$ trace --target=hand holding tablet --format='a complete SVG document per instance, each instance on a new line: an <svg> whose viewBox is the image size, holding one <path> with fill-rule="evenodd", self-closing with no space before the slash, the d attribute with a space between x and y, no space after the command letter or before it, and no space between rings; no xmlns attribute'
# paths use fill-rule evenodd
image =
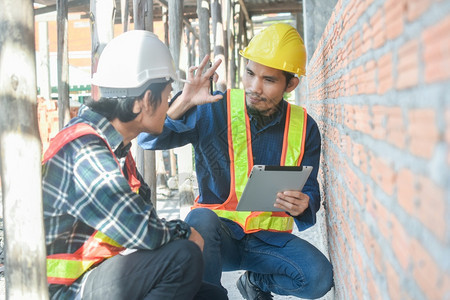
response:
<svg viewBox="0 0 450 300"><path fill-rule="evenodd" d="M313 168L309 166L302 166L298 167L292 166L273 166L255 165L252 170L245 188L242 194L236 209L238 211L285 211L274 207L274 204L277 197L277 193L287 191L301 191Z"/></svg>

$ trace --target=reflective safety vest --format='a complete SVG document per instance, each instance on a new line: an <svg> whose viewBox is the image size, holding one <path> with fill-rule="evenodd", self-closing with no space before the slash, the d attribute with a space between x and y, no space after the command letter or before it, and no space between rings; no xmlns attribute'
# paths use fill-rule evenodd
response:
<svg viewBox="0 0 450 300"><path fill-rule="evenodd" d="M291 232L293 228L294 219L285 212L262 212L256 211L252 212L236 211L236 207L246 184L250 173L253 167L252 145L249 118L247 113L244 90L234 89L227 91L227 109L228 146L230 161L230 193L226 201L221 204L203 204L196 202L193 208L204 207L212 209L218 216L229 219L239 224L243 229L245 233L251 233L263 230L279 232ZM300 166L303 157L305 141L307 115L306 110L301 107L288 104L287 108L281 158L280 163L281 166Z"/></svg>
<svg viewBox="0 0 450 300"><path fill-rule="evenodd" d="M75 253L60 253L47 256L47 280L49 284L59 284L70 285L74 282L90 268L106 259L116 255L125 248L101 232L96 230L84 244ZM119 161L108 144L90 125L83 123L78 123L64 129L58 133L52 141L43 158L42 164L44 164L56 154L63 147L68 143L84 135L95 135L101 138L107 146L121 169ZM141 184L136 175L136 168L134 160L130 151L125 160L125 165L128 176L128 182L132 190L137 193Z"/></svg>

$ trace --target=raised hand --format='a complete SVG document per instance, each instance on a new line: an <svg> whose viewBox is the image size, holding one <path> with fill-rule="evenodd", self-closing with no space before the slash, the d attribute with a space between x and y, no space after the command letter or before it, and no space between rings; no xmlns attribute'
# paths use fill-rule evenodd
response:
<svg viewBox="0 0 450 300"><path fill-rule="evenodd" d="M211 95L209 90L210 84L210 77L213 77L216 82L218 77L215 72L221 63L221 60L217 60L211 67L207 68L209 60L209 55L206 55L199 66L193 66L189 68L187 79L188 82L184 86L182 93L170 107L167 114L173 119L178 119L187 111L194 106L218 101L218 100L222 99L222 95Z"/></svg>

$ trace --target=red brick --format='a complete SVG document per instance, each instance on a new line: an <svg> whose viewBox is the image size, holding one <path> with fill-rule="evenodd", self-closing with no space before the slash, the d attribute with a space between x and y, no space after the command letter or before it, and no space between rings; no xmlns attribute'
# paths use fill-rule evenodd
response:
<svg viewBox="0 0 450 300"><path fill-rule="evenodd" d="M419 45L418 40L411 40L403 45L399 50L398 55L398 62L397 69L398 75L396 83L396 87L399 89L402 89L414 86L418 84L419 74L419 55L418 51L419 49Z"/></svg>
<svg viewBox="0 0 450 300"><path fill-rule="evenodd" d="M416 210L415 206L416 198L416 186L414 174L411 170L405 168L398 171L397 182L396 184L397 188L397 201L409 215L413 215Z"/></svg>
<svg viewBox="0 0 450 300"><path fill-rule="evenodd" d="M371 119L372 127L371 136L376 139L383 140L384 140L387 134L386 129L386 107L382 106L375 106L371 107L371 109L372 114Z"/></svg>
<svg viewBox="0 0 450 300"><path fill-rule="evenodd" d="M383 94L387 91L391 89L393 86L393 76L392 53L388 53L384 55L379 59L377 64L378 68L378 92L379 94Z"/></svg>
<svg viewBox="0 0 450 300"><path fill-rule="evenodd" d="M421 175L417 175L408 169L402 169L398 172L397 181L397 190L398 188L397 199L398 202L408 214L417 219L427 228L437 236L441 241L445 240L446 217L445 212L447 208L445 202L445 194L444 189L428 178Z"/></svg>
<svg viewBox="0 0 450 300"><path fill-rule="evenodd" d="M439 140L439 133L437 128L436 119L436 111L433 109L418 109L410 110L408 116L408 136L410 141L409 144L409 149L412 154L425 158L431 159L434 153L434 150Z"/></svg>
<svg viewBox="0 0 450 300"><path fill-rule="evenodd" d="M344 114L345 118L344 122L346 126L350 129L355 129L354 120L355 109L352 105L346 104L344 106Z"/></svg>
<svg viewBox="0 0 450 300"><path fill-rule="evenodd" d="M391 243L393 252L404 271L408 271L408 269L411 264L411 255L408 255L410 250L410 238L403 224L401 224L397 218L391 218L392 226L392 234Z"/></svg>
<svg viewBox="0 0 450 300"><path fill-rule="evenodd" d="M374 202L375 206L374 212L375 214L373 216L376 221L379 231L383 236L383 237L387 239L392 238L391 226L392 222L391 220L394 216L392 214L380 201L376 200L376 202Z"/></svg>
<svg viewBox="0 0 450 300"><path fill-rule="evenodd" d="M386 41L386 29L384 16L385 12L382 7L374 14L374 16L370 19L370 23L372 27L373 31L372 35L373 37L373 45L374 49L376 49L382 46Z"/></svg>
<svg viewBox="0 0 450 300"><path fill-rule="evenodd" d="M448 55L450 52L450 37L448 33L450 30L450 17L447 17L437 24L423 31L422 37L424 50L423 53L423 59L425 63L425 80L427 83L431 83L444 80L450 78L450 56Z"/></svg>
<svg viewBox="0 0 450 300"><path fill-rule="evenodd" d="M370 269L367 269L366 274L366 278L368 290L369 294L371 299L383 299L383 298L380 291L380 287L378 286L377 285L377 281L375 281L371 272Z"/></svg>
<svg viewBox="0 0 450 300"><path fill-rule="evenodd" d="M369 107L368 105L364 105L359 107L355 107L354 117L355 125L355 130L357 130L367 134L370 133L371 129L370 122Z"/></svg>
<svg viewBox="0 0 450 300"><path fill-rule="evenodd" d="M353 256L354 260L352 261L349 262L349 266L354 266L354 268L350 268L351 277L350 278L352 279L351 283L353 286L353 292L357 295L352 299L363 299L364 283L357 279L364 276L364 267L361 255L359 252L356 252L356 248ZM360 274L358 278L356 274ZM354 264L352 264L353 262L354 261Z"/></svg>
<svg viewBox="0 0 450 300"><path fill-rule="evenodd" d="M387 141L395 146L400 149L404 149L406 144L406 133L407 131L403 117L402 110L400 107L392 107L390 108L386 108L387 114L386 133L387 131Z"/></svg>
<svg viewBox="0 0 450 300"><path fill-rule="evenodd" d="M347 164L346 167L347 168L346 173L346 181L348 185L348 187L350 191L358 201L362 204L364 197L364 186L361 180L355 173Z"/></svg>
<svg viewBox="0 0 450 300"><path fill-rule="evenodd" d="M395 179L396 175L394 170L392 168L391 164L387 162L382 158L378 157L374 154L370 152L370 176L386 194L392 196L395 184Z"/></svg>
<svg viewBox="0 0 450 300"><path fill-rule="evenodd" d="M353 143L353 162L362 172L367 174L368 164L368 160L367 151L364 146L364 145L356 143Z"/></svg>
<svg viewBox="0 0 450 300"><path fill-rule="evenodd" d="M365 73L363 76L364 83L363 84L364 88L363 91L364 94L372 94L376 92L376 62L373 60L369 61L365 64Z"/></svg>
<svg viewBox="0 0 450 300"><path fill-rule="evenodd" d="M432 1L424 0L409 0L406 2L407 18L409 22L413 21L423 14L429 7L431 5Z"/></svg>
<svg viewBox="0 0 450 300"><path fill-rule="evenodd" d="M405 0L387 0L384 5L385 16L387 32L387 38L391 40L397 38L403 33L404 27Z"/></svg>
<svg viewBox="0 0 450 300"><path fill-rule="evenodd" d="M446 126L447 130L445 130L445 139L447 147L447 149L450 149L450 130L447 129L450 128L450 110L448 107L445 112L445 116ZM450 150L447 150L447 164L450 165Z"/></svg>
<svg viewBox="0 0 450 300"><path fill-rule="evenodd" d="M372 47L372 29L369 23L364 23L363 28L363 43L362 52L365 53Z"/></svg>
<svg viewBox="0 0 450 300"><path fill-rule="evenodd" d="M413 260L413 271L412 273L418 285L425 294L427 299L444 299L449 295L450 289L450 275L439 267L440 263L436 261L431 257L429 252L423 247L422 243L416 240L412 240L411 246L409 254Z"/></svg>
<svg viewBox="0 0 450 300"><path fill-rule="evenodd" d="M400 279L398 275L398 272L393 268L391 264L387 263L386 266L386 280L388 288L388 292L390 297L390 299L408 299L408 297L403 290L403 286L400 283Z"/></svg>
<svg viewBox="0 0 450 300"><path fill-rule="evenodd" d="M446 211L448 207L446 207L446 197L444 188L438 185L429 178L422 175L418 175L417 180L417 193L418 201L415 213L415 216L432 232L443 242L445 241L447 216Z"/></svg>
<svg viewBox="0 0 450 300"><path fill-rule="evenodd" d="M356 31L353 37L353 47L352 56L353 60L358 58L361 56L362 52L362 45L363 43L360 31Z"/></svg>

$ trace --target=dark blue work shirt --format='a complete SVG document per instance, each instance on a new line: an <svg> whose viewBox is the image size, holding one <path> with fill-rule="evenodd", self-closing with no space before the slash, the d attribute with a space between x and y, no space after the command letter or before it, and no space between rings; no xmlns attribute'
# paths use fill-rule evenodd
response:
<svg viewBox="0 0 450 300"><path fill-rule="evenodd" d="M167 117L162 135L154 136L147 134L138 135L138 143L145 149L161 150L178 147L191 143L195 151L195 165L199 189L199 203L208 204L219 204L225 202L229 195L230 183L230 161L228 149L227 128L227 117L226 92L221 100L217 102L198 106L191 109L179 120L173 120ZM258 119L250 115L252 146L254 164L269 165L279 165L281 157L287 102L283 100L274 116L264 125L258 124ZM320 207L320 194L317 176L319 166L321 143L320 134L316 123L308 114L305 142L305 150L302 162L303 166L312 166L313 170L302 191L310 197L309 208L302 214L294 219L300 231L313 225L316 220L316 213ZM277 245L282 245L292 238L292 234L266 231L261 231L253 234L270 244ZM226 220L235 238L240 239L245 235L241 227L232 221Z"/></svg>

